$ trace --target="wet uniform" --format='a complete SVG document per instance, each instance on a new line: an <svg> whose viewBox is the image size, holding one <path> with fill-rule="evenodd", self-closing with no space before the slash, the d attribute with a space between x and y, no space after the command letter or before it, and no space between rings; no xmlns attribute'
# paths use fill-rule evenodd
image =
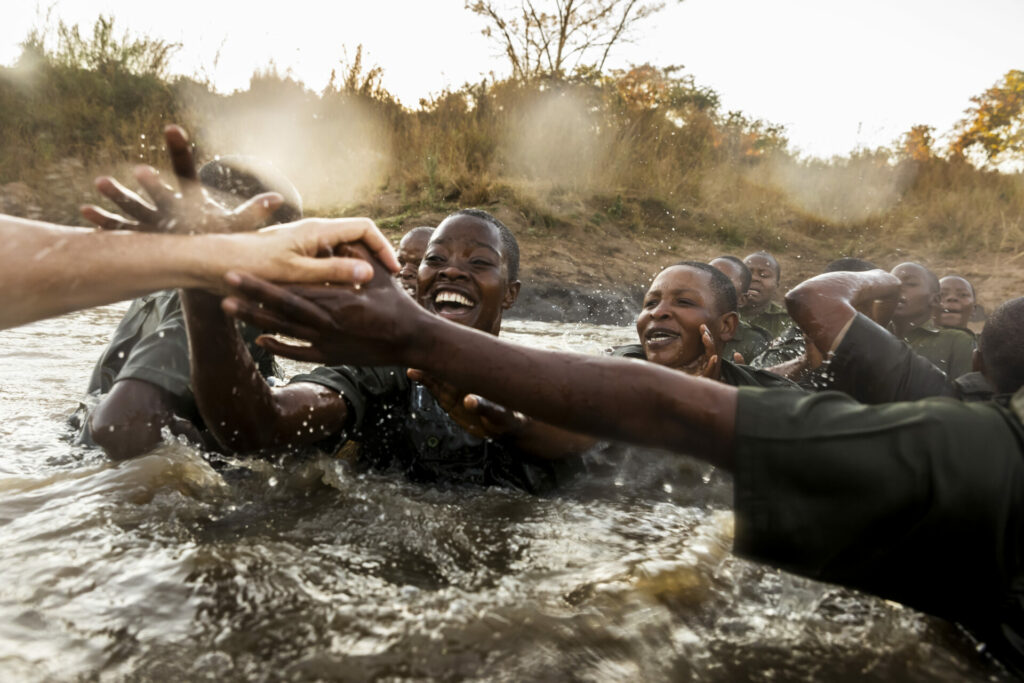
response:
<svg viewBox="0 0 1024 683"><path fill-rule="evenodd" d="M755 314L740 313L749 324L758 326L768 331L772 337L777 337L785 332L787 328L794 325L793 321L784 307L776 302L771 301L766 308L759 313Z"/></svg>
<svg viewBox="0 0 1024 683"><path fill-rule="evenodd" d="M945 398L867 407L836 391L813 394L740 388L735 429L735 553L799 574L863 590L963 624L1020 673L1024 662L1024 425L1024 389L999 401L968 404Z"/></svg>
<svg viewBox="0 0 1024 683"><path fill-rule="evenodd" d="M318 444L322 449L334 452L349 439L358 443L359 461L377 469L398 469L413 481L459 483L507 486L535 493L550 491L576 472L574 459L554 461L532 457L500 439L482 439L469 434L450 417L423 385L410 381L403 367L373 367L335 366L316 368L312 373L293 376L292 382L310 382L336 390L347 402L349 416L345 430Z"/></svg>
<svg viewBox="0 0 1024 683"><path fill-rule="evenodd" d="M957 328L941 328L935 325L934 321L930 319L924 323L911 329L904 339L916 352L928 359L951 378L955 378L971 371L973 355L976 345L973 335Z"/></svg>
<svg viewBox="0 0 1024 683"><path fill-rule="evenodd" d="M776 388L801 389L798 385L788 379L767 371L744 365L737 364L722 358L719 381L732 386L750 386L766 388ZM644 360L643 348L639 343L614 347L611 351L611 356L634 358Z"/></svg>
<svg viewBox="0 0 1024 683"><path fill-rule="evenodd" d="M179 294L176 290L165 290L134 300L118 325L109 344L95 366L87 390L90 395L107 394L117 381L125 379L142 380L161 388L173 396L183 417L203 427L191 388L188 340ZM267 378L280 376L274 356L253 342L259 333L256 329L240 322L239 329L262 375ZM84 407L72 421L78 428L88 425ZM88 435L83 433L80 438L89 441Z"/></svg>
<svg viewBox="0 0 1024 683"><path fill-rule="evenodd" d="M820 377L821 384L827 388L842 391L862 402L873 404L915 400L937 396L946 396L965 401L984 401L992 398L994 390L980 373L970 372L952 379L921 354L864 315L857 313L835 351L834 357Z"/></svg>
<svg viewBox="0 0 1024 683"><path fill-rule="evenodd" d="M723 356L731 361L736 353L740 353L744 363L750 364L752 360L767 348L773 336L766 330L751 324L744 320L740 319L733 338L724 344L723 351Z"/></svg>

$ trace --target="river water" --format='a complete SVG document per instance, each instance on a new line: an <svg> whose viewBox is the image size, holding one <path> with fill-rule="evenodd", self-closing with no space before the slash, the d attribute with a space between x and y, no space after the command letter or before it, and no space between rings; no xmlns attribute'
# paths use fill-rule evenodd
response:
<svg viewBox="0 0 1024 683"><path fill-rule="evenodd" d="M171 441L144 458L114 466L97 450L68 444L66 423L124 306L120 304L0 333L0 680L524 680L998 680L1001 674L956 627L898 605L779 572L731 556L730 478L686 456L612 447L590 459L590 472L565 490L542 498L500 489L428 487L386 474L358 474L343 460L326 457L276 462L239 461L222 476L199 450ZM632 329L510 321L503 335L529 345L594 353L635 338Z"/></svg>

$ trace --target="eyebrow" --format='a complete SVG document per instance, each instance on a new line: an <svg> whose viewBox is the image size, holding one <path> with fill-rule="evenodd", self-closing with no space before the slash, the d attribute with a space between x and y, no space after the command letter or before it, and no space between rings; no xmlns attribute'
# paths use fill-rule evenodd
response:
<svg viewBox="0 0 1024 683"><path fill-rule="evenodd" d="M501 252L492 245L482 242L474 240L472 244L479 247L487 249L495 253L497 256L501 257ZM450 239L440 239L436 240L432 240L428 245L428 249L432 245L436 244L445 245L449 244L452 240Z"/></svg>

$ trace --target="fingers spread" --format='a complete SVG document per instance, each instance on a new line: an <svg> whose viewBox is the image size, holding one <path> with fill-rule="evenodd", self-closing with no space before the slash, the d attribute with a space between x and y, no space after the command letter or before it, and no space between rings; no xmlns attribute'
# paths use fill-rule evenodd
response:
<svg viewBox="0 0 1024 683"><path fill-rule="evenodd" d="M165 127L164 134L167 150L170 156L175 175L182 181L189 184L198 185L198 177L191 144L184 129L179 126L173 124ZM181 190L185 191L184 184Z"/></svg>
<svg viewBox="0 0 1024 683"><path fill-rule="evenodd" d="M134 175L160 212L168 212L175 207L177 197L175 191L161 181L157 170L148 166L141 166L136 168Z"/></svg>
<svg viewBox="0 0 1024 683"><path fill-rule="evenodd" d="M94 205L88 205L80 208L80 212L83 217L94 224L101 229L106 230L133 230L139 228L139 223L126 221L121 217L106 211Z"/></svg>
<svg viewBox="0 0 1024 683"><path fill-rule="evenodd" d="M159 215L153 206L148 203L137 194L124 186L115 179L110 177L101 177L96 180L95 185L100 194L113 202L130 217L142 223L153 225L157 223Z"/></svg>

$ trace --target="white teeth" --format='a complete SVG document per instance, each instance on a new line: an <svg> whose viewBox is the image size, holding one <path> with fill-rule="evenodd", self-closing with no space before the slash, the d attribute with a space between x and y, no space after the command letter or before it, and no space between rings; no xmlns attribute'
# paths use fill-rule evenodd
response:
<svg viewBox="0 0 1024 683"><path fill-rule="evenodd" d="M441 291L435 297L435 304L449 303L453 303L468 307L472 307L474 306L473 302L463 295L459 293L451 291Z"/></svg>

